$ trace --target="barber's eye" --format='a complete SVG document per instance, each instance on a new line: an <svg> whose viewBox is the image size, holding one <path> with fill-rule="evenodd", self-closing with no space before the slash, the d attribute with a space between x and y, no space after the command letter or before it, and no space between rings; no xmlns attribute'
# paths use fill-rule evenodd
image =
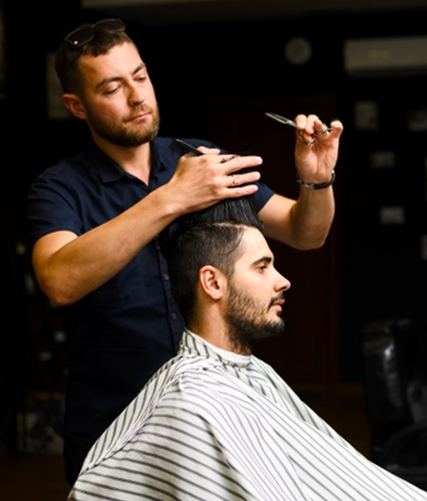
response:
<svg viewBox="0 0 427 501"><path fill-rule="evenodd" d="M118 87L116 87L114 88L106 89L105 92L105 94L113 94L118 91Z"/></svg>

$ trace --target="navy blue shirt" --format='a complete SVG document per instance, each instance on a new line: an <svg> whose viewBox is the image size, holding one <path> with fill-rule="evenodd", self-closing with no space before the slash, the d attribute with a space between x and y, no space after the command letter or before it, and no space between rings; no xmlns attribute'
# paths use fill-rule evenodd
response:
<svg viewBox="0 0 427 501"><path fill-rule="evenodd" d="M68 332L70 354L65 426L65 442L69 441L87 451L100 434L129 403L158 368L176 354L184 325L172 295L166 263L156 238L139 252L124 269L99 288L68 308L70 321ZM51 232L66 230L81 235L115 217L170 180L182 152L172 145L173 138L156 138L152 143L152 167L148 185L126 172L92 143L82 152L72 158L64 159L38 176L31 186L28 199L29 235L32 242ZM274 192L261 183L255 197L257 208L261 209ZM209 142L197 140L185 140L195 146L215 146Z"/></svg>

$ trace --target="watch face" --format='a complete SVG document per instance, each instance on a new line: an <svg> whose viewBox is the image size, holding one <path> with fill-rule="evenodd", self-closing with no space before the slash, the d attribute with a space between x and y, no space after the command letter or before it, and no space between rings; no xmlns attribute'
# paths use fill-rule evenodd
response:
<svg viewBox="0 0 427 501"><path fill-rule="evenodd" d="M295 65L302 65L307 63L310 59L312 55L312 47L310 43L306 38L302 37L294 37L289 40L285 45L284 50L285 57L288 62Z"/></svg>

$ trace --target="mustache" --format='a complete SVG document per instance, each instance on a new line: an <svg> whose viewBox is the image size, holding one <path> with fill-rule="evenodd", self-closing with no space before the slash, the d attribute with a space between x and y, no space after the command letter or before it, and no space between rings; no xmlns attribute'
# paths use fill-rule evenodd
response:
<svg viewBox="0 0 427 501"><path fill-rule="evenodd" d="M124 121L128 122L132 121L135 118L142 112L143 113L153 114L154 110L152 107L145 105L142 104L135 108L134 107L134 112Z"/></svg>
<svg viewBox="0 0 427 501"><path fill-rule="evenodd" d="M281 292L281 293L274 297L270 300L269 307L267 308L271 308L277 301L283 301L285 300L285 296L284 292Z"/></svg>

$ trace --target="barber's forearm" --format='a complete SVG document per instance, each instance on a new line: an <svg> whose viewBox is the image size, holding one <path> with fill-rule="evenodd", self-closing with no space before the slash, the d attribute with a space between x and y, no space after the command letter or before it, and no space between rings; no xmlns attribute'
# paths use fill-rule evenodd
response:
<svg viewBox="0 0 427 501"><path fill-rule="evenodd" d="M58 232L45 236L35 245L33 255L33 264L37 279L43 291L58 306L72 304L102 285L119 272L134 258L136 254L167 226L174 218L168 204L160 200L162 195L159 189L159 193L154 192L137 204L113 219L77 237L69 232Z"/></svg>
<svg viewBox="0 0 427 501"><path fill-rule="evenodd" d="M264 233L269 237L300 250L307 250L320 248L324 243L329 233L335 212L335 204L332 186L322 190L312 190L301 187L299 197L297 201L275 194L261 211L260 216L264 223Z"/></svg>
<svg viewBox="0 0 427 501"><path fill-rule="evenodd" d="M300 189L300 195L297 201L291 210L291 223L293 230L295 242L295 247L304 250L316 249L323 246L329 233L335 214L335 204L333 192L333 188L331 186L322 190L313 190L302 187Z"/></svg>

